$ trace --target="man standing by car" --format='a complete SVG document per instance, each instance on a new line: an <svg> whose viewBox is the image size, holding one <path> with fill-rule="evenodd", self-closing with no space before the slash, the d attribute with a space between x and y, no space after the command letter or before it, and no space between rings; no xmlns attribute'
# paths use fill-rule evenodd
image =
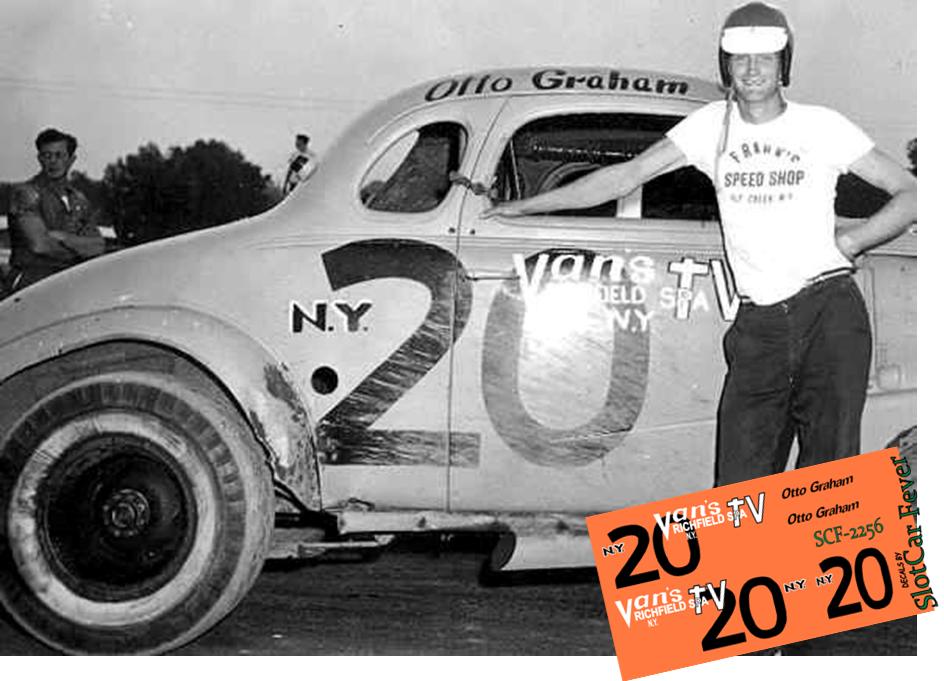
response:
<svg viewBox="0 0 944 681"><path fill-rule="evenodd" d="M40 132L35 141L41 172L29 180L16 186L12 192L9 219L11 250L9 281L12 290L20 289L58 271L103 253L105 249L105 243L95 224L92 207L85 195L69 183L68 174L76 158L77 139L72 135L50 128Z"/></svg>
<svg viewBox="0 0 944 681"><path fill-rule="evenodd" d="M917 218L916 180L902 167L877 149L861 130L833 110L786 101L783 90L789 83L794 34L779 9L754 1L731 12L722 29L718 57L726 98L697 110L667 133L666 137L631 161L605 168L552 192L491 207L482 216L513 216L592 206L629 194L655 176L692 164L713 179L719 206L726 254L742 301L736 320L723 338L728 369L718 412L715 485L723 485L783 471L794 436L800 440L798 466L811 465L859 453L860 424L868 380L871 351L870 325L863 299L851 275L857 255L902 233ZM849 171L891 194L891 200L869 220L837 234L833 205L837 176Z"/></svg>
<svg viewBox="0 0 944 681"><path fill-rule="evenodd" d="M296 186L313 174L317 167L317 155L307 147L311 138L304 134L297 134L295 140L295 148L288 160L288 166L282 190L283 196L287 196Z"/></svg>

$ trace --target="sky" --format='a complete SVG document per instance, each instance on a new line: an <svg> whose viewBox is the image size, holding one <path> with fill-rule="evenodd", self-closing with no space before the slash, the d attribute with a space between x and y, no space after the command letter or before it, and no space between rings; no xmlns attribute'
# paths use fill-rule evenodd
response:
<svg viewBox="0 0 944 681"><path fill-rule="evenodd" d="M0 183L24 179L36 170L34 136L45 126L60 127L78 136L81 147L76 169L100 178L105 166L150 141L165 149L208 138L222 140L280 179L296 132L308 132L316 151L324 150L355 116L386 96L421 81L468 70L527 65L596 65L665 70L716 80L716 44L719 28L736 0L386 0L164 0L2 0L0 8L0 124L5 140L0 158ZM858 123L892 156L906 164L905 144L917 134L917 12L915 0L780 0L797 34L791 99L834 107Z"/></svg>

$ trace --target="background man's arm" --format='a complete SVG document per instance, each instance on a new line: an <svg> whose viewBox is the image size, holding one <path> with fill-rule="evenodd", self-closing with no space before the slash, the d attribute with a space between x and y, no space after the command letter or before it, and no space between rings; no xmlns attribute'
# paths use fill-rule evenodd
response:
<svg viewBox="0 0 944 681"><path fill-rule="evenodd" d="M10 227L15 230L22 236L29 251L34 254L57 260L64 263L73 263L76 259L76 253L63 244L62 240L53 235L62 233L48 230L43 220L37 213L24 213L12 217Z"/></svg>
<svg viewBox="0 0 944 681"><path fill-rule="evenodd" d="M16 186L11 197L10 229L17 233L31 253L66 264L73 264L79 260L94 257L104 252L105 248L104 240L94 223L94 213L83 197L78 197L82 202L82 226L78 234L57 230L49 230L39 210L40 197L36 189L26 184Z"/></svg>
<svg viewBox="0 0 944 681"><path fill-rule="evenodd" d="M898 236L911 224L917 221L917 187L915 178L903 167L878 149L873 149L849 167L850 171L871 184L888 192L892 198L884 207L871 217L852 226L839 224L840 230L836 242L840 251L850 259L870 248Z"/></svg>
<svg viewBox="0 0 944 681"><path fill-rule="evenodd" d="M105 241L96 228L94 234L88 234L78 235L67 232L55 230L48 232L51 238L56 241L67 250L84 259L95 257L105 252Z"/></svg>
<svg viewBox="0 0 944 681"><path fill-rule="evenodd" d="M632 160L599 169L568 185L527 199L498 204L484 211L481 217L510 216L551 212L559 210L595 206L631 193L640 186L653 178L676 169L686 164L685 156L670 139L664 138Z"/></svg>

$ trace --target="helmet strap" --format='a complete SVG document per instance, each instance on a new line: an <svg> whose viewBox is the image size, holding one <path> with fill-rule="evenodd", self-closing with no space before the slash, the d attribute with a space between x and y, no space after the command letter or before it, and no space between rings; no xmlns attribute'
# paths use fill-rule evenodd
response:
<svg viewBox="0 0 944 681"><path fill-rule="evenodd" d="M725 112L716 150L714 166L714 181L716 193L720 191L720 181L719 170L721 157L726 152L729 138L730 124L734 102L734 90L733 85L726 86L725 107Z"/></svg>

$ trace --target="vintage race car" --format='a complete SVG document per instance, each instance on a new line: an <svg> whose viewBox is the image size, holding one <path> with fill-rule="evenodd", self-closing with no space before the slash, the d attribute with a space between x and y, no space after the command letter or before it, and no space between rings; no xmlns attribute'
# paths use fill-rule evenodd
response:
<svg viewBox="0 0 944 681"><path fill-rule="evenodd" d="M585 210L510 219L480 219L489 202L528 196L565 184L598 167L632 158L699 105L720 95L714 84L676 75L609 68L534 68L483 72L426 83L387 100L356 121L324 156L319 172L278 207L258 217L112 254L41 282L0 303L0 601L20 624L49 645L66 652L161 652L192 640L229 612L249 589L267 555L312 555L333 549L377 546L396 533L475 530L497 533L493 569L592 565L583 516L712 486L715 417L724 371L720 340L740 304L723 256L711 182L692 168L678 170L617 201ZM913 231L867 255L856 275L872 313L875 348L862 449L877 449L916 424L916 237ZM790 191L788 177L770 191Z"/></svg>

